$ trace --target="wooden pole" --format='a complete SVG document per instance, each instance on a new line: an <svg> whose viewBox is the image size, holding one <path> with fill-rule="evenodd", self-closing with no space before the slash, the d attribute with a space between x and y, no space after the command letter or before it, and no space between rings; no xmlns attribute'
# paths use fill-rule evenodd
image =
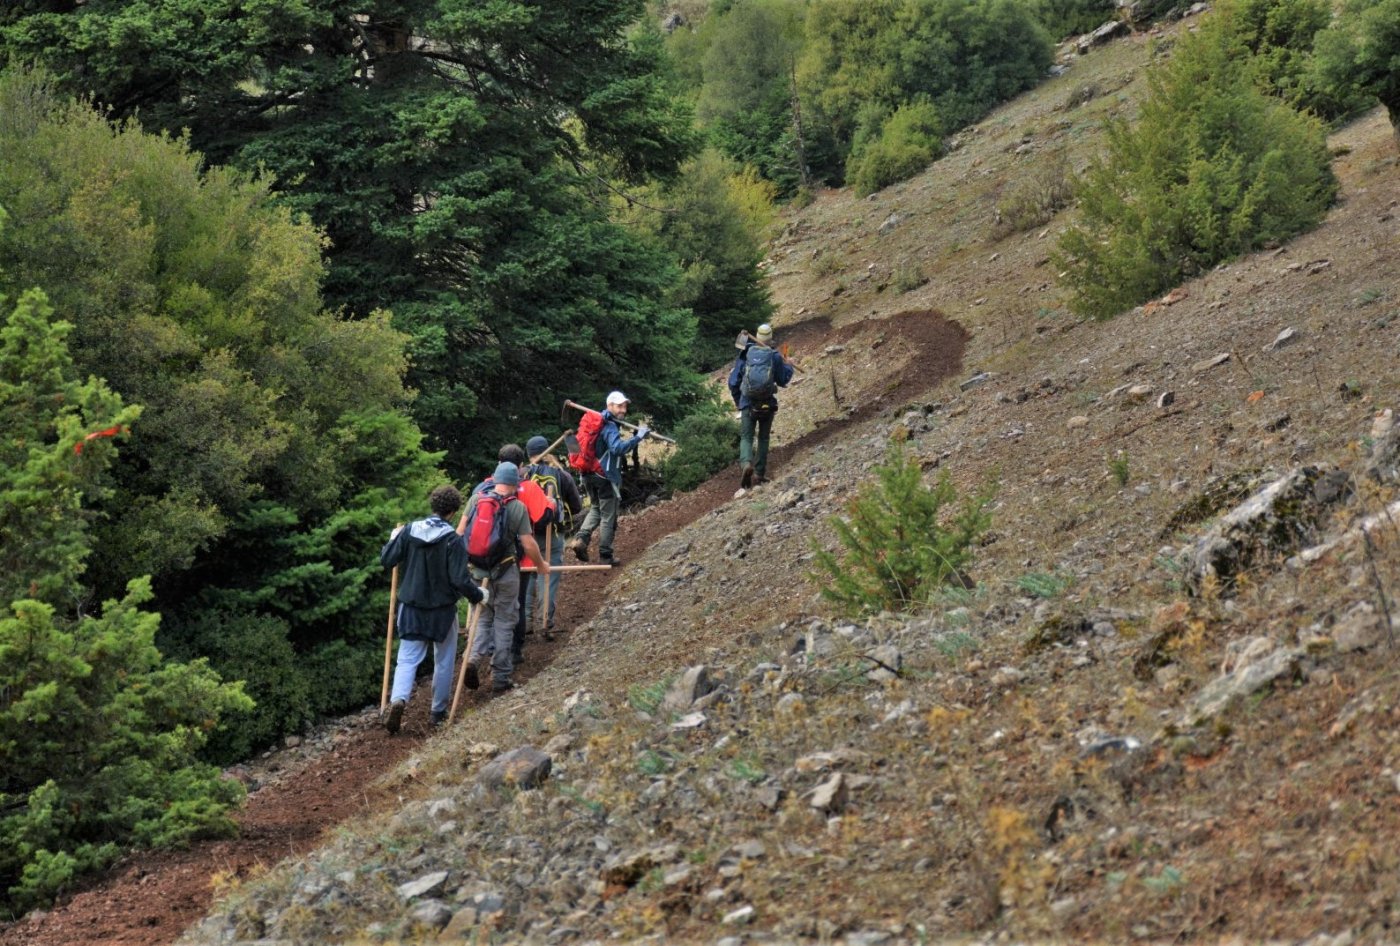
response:
<svg viewBox="0 0 1400 946"><path fill-rule="evenodd" d="M470 661L481 613L483 609L481 606L472 606L469 611L469 630L466 649L460 666L448 719L449 724L453 721L461 698L467 666ZM490 583L488 578L481 580L480 587L484 590L489 589Z"/></svg>
<svg viewBox="0 0 1400 946"><path fill-rule="evenodd" d="M532 464L537 463L544 457L552 454L553 450L559 446L573 431L566 431L540 454L529 459Z"/></svg>
<svg viewBox="0 0 1400 946"><path fill-rule="evenodd" d="M552 566L550 572L573 572L607 570L611 570L615 566L603 564L589 565L570 565ZM523 573L535 573L539 570L534 565L522 565L519 570Z"/></svg>
<svg viewBox="0 0 1400 946"><path fill-rule="evenodd" d="M570 400L565 400L565 407L581 411L587 413L602 413L591 408L586 407ZM649 437L674 446L677 444L675 440L660 434L654 431L649 431ZM635 430L640 429L635 425L622 420L614 421L621 427L630 430Z"/></svg>
<svg viewBox="0 0 1400 946"><path fill-rule="evenodd" d="M388 613L380 712L383 713L387 707L390 688L392 646L395 624L398 575L398 566L392 569L391 582L391 590Z"/></svg>
<svg viewBox="0 0 1400 946"><path fill-rule="evenodd" d="M543 598L537 593L534 597L536 602L543 601L540 619L540 628L542 635L548 635L548 618L550 599L550 580L548 576L535 579L542 584ZM552 523L546 528L545 545L545 560L552 563L552 545L553 527Z"/></svg>

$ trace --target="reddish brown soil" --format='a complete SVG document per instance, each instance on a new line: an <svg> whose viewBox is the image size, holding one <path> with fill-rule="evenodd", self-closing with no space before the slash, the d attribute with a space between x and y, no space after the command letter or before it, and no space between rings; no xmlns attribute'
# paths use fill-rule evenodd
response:
<svg viewBox="0 0 1400 946"><path fill-rule="evenodd" d="M375 786L376 779L411 753L428 736L426 686L419 685L406 715L403 731L395 738L377 727L363 728L308 766L300 775L251 793L239 818L238 838L196 843L187 850L135 853L56 906L0 930L0 946L128 946L171 943L211 906L216 878L242 877L315 847L329 828L385 802L390 793ZM769 473L777 473L794 454L827 441L844 427L899 408L959 369L967 333L935 312L924 311L847 324L832 333L825 318L809 320L782 332L798 362L811 364L823 345L898 341L910 351L910 369L872 377L872 382L889 390L843 392L848 403L859 406L842 419L832 421L771 452ZM623 561L730 500L739 481L737 462L685 497L622 520L615 547ZM557 607L556 624L564 629L581 626L595 614L611 576L604 571L573 574ZM570 637L566 630L552 643L531 636L518 680L525 681L549 664ZM465 712L490 697L484 690L469 694Z"/></svg>

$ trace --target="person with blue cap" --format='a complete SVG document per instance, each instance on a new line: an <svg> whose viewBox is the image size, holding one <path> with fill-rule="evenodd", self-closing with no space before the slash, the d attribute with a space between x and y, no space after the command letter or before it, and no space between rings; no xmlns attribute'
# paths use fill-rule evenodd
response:
<svg viewBox="0 0 1400 946"><path fill-rule="evenodd" d="M492 487L488 493L473 493L458 528L459 532L468 533L479 508L490 508L487 497L494 501L494 513L505 517L505 534L512 538L507 551L497 562L480 565L472 563L472 574L477 580L488 579L491 595L478 616L476 634L464 673L465 686L473 690L480 686L479 662L488 657L493 675L493 690L498 693L513 689L513 641L519 612L520 562L522 554L535 565L540 576L547 578L551 569L534 538L529 514L524 504L515 499L520 481L519 467L512 462L500 462L491 477Z"/></svg>

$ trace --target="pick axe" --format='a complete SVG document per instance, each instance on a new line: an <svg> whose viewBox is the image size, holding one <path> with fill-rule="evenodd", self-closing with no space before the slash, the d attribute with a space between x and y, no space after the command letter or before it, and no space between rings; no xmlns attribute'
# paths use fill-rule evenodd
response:
<svg viewBox="0 0 1400 946"><path fill-rule="evenodd" d="M734 347L739 350L745 350L750 343L765 348L771 349L774 347L759 341L757 337L746 330L741 330L736 338ZM799 373L806 373L804 369L799 365L781 348L777 349L789 366Z"/></svg>
<svg viewBox="0 0 1400 946"><path fill-rule="evenodd" d="M586 407L570 400L564 401L564 408L577 410L586 413L601 413L593 409ZM676 445L676 441L670 438L651 431L649 434L650 437L671 445ZM637 426L622 420L616 420L616 423L623 428L634 431L639 429ZM568 434L564 435L567 439Z"/></svg>

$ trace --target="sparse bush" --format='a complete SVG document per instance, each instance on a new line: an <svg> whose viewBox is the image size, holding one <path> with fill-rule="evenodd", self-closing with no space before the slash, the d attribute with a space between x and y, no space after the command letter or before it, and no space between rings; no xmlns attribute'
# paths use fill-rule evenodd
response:
<svg viewBox="0 0 1400 946"><path fill-rule="evenodd" d="M1074 182L1065 160L1061 158L1043 165L1031 174L1014 179L998 203L994 233L998 238L1040 226L1052 219L1058 212L1072 203L1074 196Z"/></svg>
<svg viewBox="0 0 1400 946"><path fill-rule="evenodd" d="M882 126L879 135L852 155L847 176L857 193L864 196L919 173L942 153L942 125L933 106L927 103L915 103L899 107Z"/></svg>
<svg viewBox="0 0 1400 946"><path fill-rule="evenodd" d="M672 490L681 492L693 489L737 458L738 444L738 425L716 400L684 419L677 427L675 437L679 445L671 455L661 463L661 474L666 486Z"/></svg>
<svg viewBox="0 0 1400 946"><path fill-rule="evenodd" d="M1152 297L1222 261L1271 242L1282 241L1319 223L1336 192L1336 182L1330 168L1323 125L1258 90L1248 52L1233 31L1229 9L1216 13L1196 35L1183 37L1171 62L1149 72L1149 91L1137 125L1109 124L1107 157L1089 169L1078 190L1082 218L1060 241L1057 264L1073 294L1070 305L1080 313L1105 318Z"/></svg>
<svg viewBox="0 0 1400 946"><path fill-rule="evenodd" d="M995 490L990 486L965 500L955 514L945 517L945 509L957 499L950 478L943 473L933 487L925 485L918 463L906 455L902 445L894 445L883 464L875 468L876 481L865 485L850 505L847 518L835 517L831 520L846 554L840 559L824 549L816 549L816 562L821 571L812 576L822 585L822 595L851 614L908 609L933 598L944 585L966 582L963 570L971 558L974 544L989 526L991 517L987 509Z"/></svg>
<svg viewBox="0 0 1400 946"><path fill-rule="evenodd" d="M1030 595L1048 600L1058 597L1066 591L1070 584L1070 580L1062 575L1040 572L1034 572L1021 576L1017 581L1018 589Z"/></svg>
<svg viewBox="0 0 1400 946"><path fill-rule="evenodd" d="M927 283L929 279L919 264L915 263L902 265L894 272L892 284L894 289L901 294L911 291Z"/></svg>

